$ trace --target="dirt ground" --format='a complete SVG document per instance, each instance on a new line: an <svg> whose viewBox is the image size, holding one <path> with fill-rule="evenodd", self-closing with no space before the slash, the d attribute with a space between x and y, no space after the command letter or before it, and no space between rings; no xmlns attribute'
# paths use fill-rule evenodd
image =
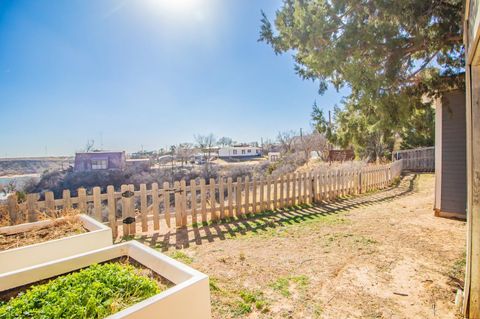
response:
<svg viewBox="0 0 480 319"><path fill-rule="evenodd" d="M464 222L433 217L434 174L407 175L396 188L300 210L261 214L253 218L219 225L210 225L192 229L186 229L156 237L142 237L143 241L209 275L211 283L213 318L220 318L429 318L454 318L458 316L454 304L456 288L462 285L463 275L466 230Z"/></svg>

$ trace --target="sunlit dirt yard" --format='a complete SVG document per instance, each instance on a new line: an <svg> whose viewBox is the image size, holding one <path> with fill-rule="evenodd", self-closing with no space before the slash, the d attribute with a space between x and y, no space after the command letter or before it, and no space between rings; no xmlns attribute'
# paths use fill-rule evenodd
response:
<svg viewBox="0 0 480 319"><path fill-rule="evenodd" d="M388 190L296 211L262 214L254 218L218 225L209 225L160 236L140 238L145 242L209 275L211 283L213 318L440 318L455 318L457 314L454 303L456 290L462 284L465 246L465 222L433 217L434 175L422 174L405 176L398 186Z"/></svg>

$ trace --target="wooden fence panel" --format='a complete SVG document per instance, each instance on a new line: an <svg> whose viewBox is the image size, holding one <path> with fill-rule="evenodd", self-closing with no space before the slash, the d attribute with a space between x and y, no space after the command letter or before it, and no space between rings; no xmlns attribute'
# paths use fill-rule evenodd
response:
<svg viewBox="0 0 480 319"><path fill-rule="evenodd" d="M141 184L136 192L133 185L122 185L119 192L115 192L113 186L108 186L104 195L99 187L94 187L89 195L84 188L80 188L76 197L72 197L68 190L64 191L61 199L55 199L52 192L45 192L43 201L38 201L38 194L27 194L25 203L17 203L13 196L9 196L7 208L12 223L37 220L38 211L44 211L48 214L56 213L77 207L83 213L90 214L100 221L106 219L106 223L112 227L114 235L118 235L118 226L123 227L123 235L136 235L136 224L140 222L142 232L160 231L160 220L164 218L168 228L172 227L170 218L175 217L175 227L184 227L188 225L190 214L192 223L198 223L201 216L201 222L207 222L221 218L237 216L269 210L278 210L292 205L318 203L325 201L333 201L343 196L349 196L388 187L392 181L402 173L403 159L387 165L365 167L360 169L330 170L314 173L294 173L274 178L270 176L258 179L246 177L243 181L240 176L234 184L232 179L220 178L217 183L213 178L207 186L205 180L200 178L199 185L193 178L188 185L185 180L174 182L171 189L169 182L164 182L160 190L156 183L152 184L150 190L146 184ZM121 220L117 220L117 203L121 209Z"/></svg>
<svg viewBox="0 0 480 319"><path fill-rule="evenodd" d="M107 186L107 197L108 213L109 225L112 230L112 234L115 239L118 235L118 229L116 221L116 209L115 192L114 188L112 185L108 185L110 186Z"/></svg>
<svg viewBox="0 0 480 319"><path fill-rule="evenodd" d="M129 233L129 228L128 224L125 223L125 221L129 216L129 210L130 206L129 203L129 199L125 194L128 190L128 186L126 185L121 185L122 201L122 210L123 230L123 235L128 237ZM79 191L79 196L80 194L80 189Z"/></svg>
<svg viewBox="0 0 480 319"><path fill-rule="evenodd" d="M212 177L209 181L209 192L210 208L210 212L211 220L213 221L218 220L217 210L216 199L216 192L215 181Z"/></svg>
<svg viewBox="0 0 480 319"><path fill-rule="evenodd" d="M180 189L180 183L179 181L175 181L173 185L174 191L174 199L175 215L176 227L181 227L182 225L181 218L182 220L181 211L181 197L179 189Z"/></svg>
<svg viewBox="0 0 480 319"><path fill-rule="evenodd" d="M259 183L259 187L260 205L260 211L264 211L267 210L265 202L265 180L264 178L260 178Z"/></svg>
<svg viewBox="0 0 480 319"><path fill-rule="evenodd" d="M232 183L233 181L231 177L230 176L227 180L227 184L228 202L228 216L230 217L234 217L234 213L233 194L233 187Z"/></svg>
<svg viewBox="0 0 480 319"><path fill-rule="evenodd" d="M190 185L191 201L190 199L191 205L191 210L192 220L192 224L194 224L198 223L197 214L197 186L196 181L195 179L191 179L190 181Z"/></svg>
<svg viewBox="0 0 480 319"><path fill-rule="evenodd" d="M225 196L224 185L224 178L222 177L220 177L218 186L219 190L218 193L219 193L220 219L224 219L225 217L225 201L224 194Z"/></svg>
<svg viewBox="0 0 480 319"><path fill-rule="evenodd" d="M86 214L88 213L87 210L86 193L86 189L84 188L79 188L77 192L78 194L78 208L80 211L81 212Z"/></svg>
<svg viewBox="0 0 480 319"><path fill-rule="evenodd" d="M163 184L164 198L163 196L164 206L164 215L165 221L168 227L171 227L171 219L170 210L171 212L170 200L171 194L170 189L170 185L168 182L164 182Z"/></svg>
<svg viewBox="0 0 480 319"><path fill-rule="evenodd" d="M292 178L292 190L291 205L293 206L297 205L297 173L293 173Z"/></svg>
<svg viewBox="0 0 480 319"><path fill-rule="evenodd" d="M147 195L146 184L140 184L140 204L141 224L142 232L147 232L148 230L147 209Z"/></svg>
<svg viewBox="0 0 480 319"><path fill-rule="evenodd" d="M249 176L246 176L245 179L244 189L245 199L245 206L244 210L245 214L249 214L250 210L250 185Z"/></svg>
<svg viewBox="0 0 480 319"><path fill-rule="evenodd" d="M157 183L153 183L151 187L152 193L151 191L152 201L152 208L153 222L154 230L159 230L160 228L160 215L159 217L160 209L160 203L158 185Z"/></svg>
<svg viewBox="0 0 480 319"><path fill-rule="evenodd" d="M181 180L180 185L180 194L181 206L180 204L181 210L180 214L181 218L181 225L182 227L187 226L187 191L186 182L185 180Z"/></svg>
<svg viewBox="0 0 480 319"><path fill-rule="evenodd" d="M252 211L254 214L257 213L257 200L258 196L257 191L257 180L254 176L252 179L252 205L253 203Z"/></svg>
<svg viewBox="0 0 480 319"><path fill-rule="evenodd" d="M134 195L131 198L130 196L129 205L129 215L132 219L131 218L132 222L133 223L129 224L129 231L130 235L135 235L136 233L136 216L135 203L135 199ZM135 189L133 184L129 184L128 187L130 194L134 194L134 193Z"/></svg>
<svg viewBox="0 0 480 319"><path fill-rule="evenodd" d="M100 187L94 187L92 191L93 191L93 202L94 216L96 220L102 221L102 210L101 195L101 191Z"/></svg>
<svg viewBox="0 0 480 319"><path fill-rule="evenodd" d="M27 212L27 218L28 222L33 222L37 221L36 207L36 203L38 199L38 194L29 194L28 193L26 202Z"/></svg>

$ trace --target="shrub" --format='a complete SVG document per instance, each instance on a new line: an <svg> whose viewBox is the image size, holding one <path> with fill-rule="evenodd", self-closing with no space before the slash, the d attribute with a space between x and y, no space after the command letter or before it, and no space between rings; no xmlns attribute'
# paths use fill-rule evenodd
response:
<svg viewBox="0 0 480 319"><path fill-rule="evenodd" d="M108 263L100 265L93 265L83 270L55 278L47 283L34 286L30 289L0 306L0 318L8 319L13 318L103 318L150 297L160 292L160 289L155 281L138 274L138 270L130 265L123 265L119 263Z"/></svg>

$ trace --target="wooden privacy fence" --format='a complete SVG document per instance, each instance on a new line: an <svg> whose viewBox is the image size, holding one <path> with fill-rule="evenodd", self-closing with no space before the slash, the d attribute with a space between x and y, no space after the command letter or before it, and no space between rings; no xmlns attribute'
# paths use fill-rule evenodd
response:
<svg viewBox="0 0 480 319"><path fill-rule="evenodd" d="M435 168L435 147L425 147L421 148L411 149L407 150L395 151L392 156L394 161L402 159L403 161L403 169L414 171L434 172Z"/></svg>
<svg viewBox="0 0 480 319"><path fill-rule="evenodd" d="M299 205L331 201L343 196L354 195L384 188L400 175L402 170L402 160L390 164L359 169L330 170L325 172L288 174L277 178L268 177L259 179L239 178L235 181L229 178L210 179L208 185L204 179L189 181L188 186L185 180L173 182L173 185L167 182L160 187L154 182L148 190L146 184L140 184L138 189L131 185L122 185L120 191L115 191L113 186L108 186L103 194L100 187L94 187L90 195L84 188L78 189L78 197L71 197L69 190L64 190L62 198L55 199L52 192L45 192L45 200L39 201L39 194L27 194L25 202L18 204L15 195L9 197L7 208L12 223L37 220L39 213L49 215L64 210L75 208L111 226L115 237L120 234L132 235L140 231L144 232L159 231L161 227L182 227L192 223L208 222L231 217L240 217L244 215Z"/></svg>

